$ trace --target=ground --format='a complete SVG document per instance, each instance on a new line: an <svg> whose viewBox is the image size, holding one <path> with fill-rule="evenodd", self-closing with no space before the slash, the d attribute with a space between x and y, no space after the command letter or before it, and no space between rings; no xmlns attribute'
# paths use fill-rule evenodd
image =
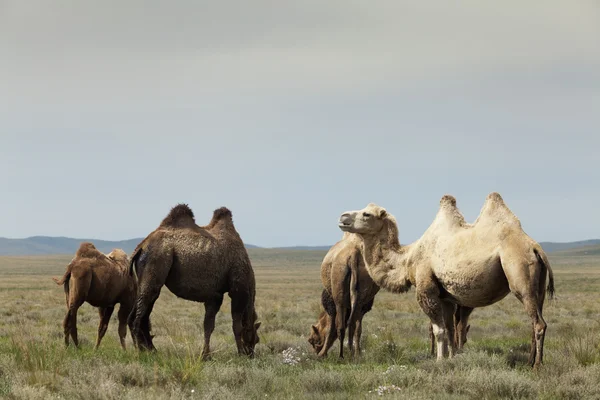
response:
<svg viewBox="0 0 600 400"><path fill-rule="evenodd" d="M428 355L427 320L416 304L413 292L397 295L383 291L376 297L374 308L364 319L363 354L359 361L337 359L337 344L326 360L317 360L307 342L310 326L317 318L321 288L319 269L324 251L284 251L252 249L250 253L257 277L257 309L262 326L255 360L237 356L232 333L228 299L224 302L213 338L214 360L201 362L203 305L175 298L165 287L156 305L152 318L157 352L140 354L133 350L129 333L127 338L128 350L123 353L118 342L116 312L100 349L93 351L98 319L97 311L87 303L80 310L78 321L81 349L64 349L61 323L65 312L63 289L50 280L50 276L61 276L72 256L26 257L0 257L0 397L11 399L81 398L94 399L208 398L212 399L251 398L367 398L374 397L466 399L527 398L556 399L600 398L600 256L593 253L558 253L550 257L555 274L558 299L545 305L544 316L549 326L545 346L545 366L536 373L525 365L530 341L530 324L519 302L511 296L499 303L474 312L466 352L451 360L437 363Z"/></svg>

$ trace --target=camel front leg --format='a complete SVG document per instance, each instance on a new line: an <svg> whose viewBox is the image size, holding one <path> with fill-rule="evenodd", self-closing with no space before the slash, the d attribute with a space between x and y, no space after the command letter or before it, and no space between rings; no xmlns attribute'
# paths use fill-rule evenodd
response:
<svg viewBox="0 0 600 400"><path fill-rule="evenodd" d="M114 307L99 307L99 313L100 319L97 338L95 349L97 350L107 330L110 319L114 310Z"/></svg>
<svg viewBox="0 0 600 400"><path fill-rule="evenodd" d="M456 351L455 332L455 325L454 318L455 308L456 308L454 304L446 302L442 302L443 314L445 324L446 332L446 339L445 347L448 348L449 346L449 351L448 355L450 359L455 355Z"/></svg>
<svg viewBox="0 0 600 400"><path fill-rule="evenodd" d="M215 322L216 316L222 304L223 300L223 296L220 297L205 303L204 330L204 344L202 356L203 359L206 360L210 359L210 339L215 327ZM239 344L238 346L238 353L239 351ZM236 343L237 345L237 338Z"/></svg>
<svg viewBox="0 0 600 400"><path fill-rule="evenodd" d="M417 301L424 313L430 318L433 334L435 338L437 350L437 360L440 361L447 355L448 345L448 336L446 326L446 322L444 318L444 306L439 297L439 290L435 287L429 287L421 288L417 287Z"/></svg>

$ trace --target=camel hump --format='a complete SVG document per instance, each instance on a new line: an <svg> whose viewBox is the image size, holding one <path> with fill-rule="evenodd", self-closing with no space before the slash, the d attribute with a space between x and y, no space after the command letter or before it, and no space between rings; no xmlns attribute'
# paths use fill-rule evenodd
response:
<svg viewBox="0 0 600 400"><path fill-rule="evenodd" d="M104 255L90 242L82 242L76 253L76 258L95 258L99 256Z"/></svg>
<svg viewBox="0 0 600 400"><path fill-rule="evenodd" d="M446 194L440 200L440 208L438 214L436 218L440 223L447 226L457 227L461 227L467 224L464 217L457 207L456 197Z"/></svg>
<svg viewBox="0 0 600 400"><path fill-rule="evenodd" d="M486 202L487 202L504 205L504 201L502 197L499 193L495 192L491 192L486 198Z"/></svg>
<svg viewBox="0 0 600 400"><path fill-rule="evenodd" d="M191 223L195 224L195 219L194 214L190 207L186 204L181 203L175 206L171 209L169 213L162 221L160 225L162 227L175 227L183 225L187 223Z"/></svg>
<svg viewBox="0 0 600 400"><path fill-rule="evenodd" d="M440 203L441 206L447 206L456 207L456 199L454 196L446 194L441 198Z"/></svg>
<svg viewBox="0 0 600 400"><path fill-rule="evenodd" d="M232 217L232 212L226 207L221 207L213 211L213 220L219 220L223 218L230 217Z"/></svg>
<svg viewBox="0 0 600 400"><path fill-rule="evenodd" d="M492 192L487 196L483 207L480 213L478 220L482 217L492 218L492 220L498 221L503 220L501 221L512 223L520 228L521 226L520 222L518 218L509 208L504 201L500 194L496 192Z"/></svg>

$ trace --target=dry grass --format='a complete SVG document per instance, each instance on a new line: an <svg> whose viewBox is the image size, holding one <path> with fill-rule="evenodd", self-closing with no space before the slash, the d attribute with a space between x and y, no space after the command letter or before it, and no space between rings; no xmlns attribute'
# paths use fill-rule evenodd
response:
<svg viewBox="0 0 600 400"><path fill-rule="evenodd" d="M60 276L71 257L0 257L0 397L14 399L80 398L86 399L141 398L358 398L384 396L406 398L480 399L517 398L563 399L600 398L600 299L600 258L554 256L551 260L556 276L558 300L546 305L544 314L549 326L546 342L545 367L535 373L525 366L530 338L529 322L519 302L510 296L496 305L474 311L470 336L464 353L452 360L436 363L428 356L427 321L414 300L414 291L405 295L379 294L372 312L365 316L364 353L359 362L338 361L333 350L327 360L317 360L310 350L307 341L310 325L316 321L321 288L319 266L325 252L252 250L251 254L258 281L257 307L262 326L257 359L250 360L236 355L227 300L217 318L217 327L213 336L214 361L201 362L203 306L178 299L165 288L152 315L157 354L140 354L130 349L124 353L119 347L115 316L99 351L92 351L98 320L97 311L87 304L81 308L78 320L82 349L63 348L61 322L65 312L63 291L50 280L51 275Z"/></svg>

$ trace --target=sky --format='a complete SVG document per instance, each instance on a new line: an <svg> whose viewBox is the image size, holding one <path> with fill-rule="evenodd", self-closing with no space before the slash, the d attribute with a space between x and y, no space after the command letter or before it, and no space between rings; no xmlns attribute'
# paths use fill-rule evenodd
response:
<svg viewBox="0 0 600 400"><path fill-rule="evenodd" d="M330 245L343 236L336 223L341 212L362 208L373 201L397 217L402 243L416 241L433 220L443 194L453 194L467 220L475 220L488 193L498 191L522 223L524 230L537 241L573 241L600 237L600 4L596 1L523 1L483 2L317 0L289 1L149 1L127 0L97 2L0 0L0 176L1 182L0 237L18 238L39 235L115 240L145 236L156 227L172 206L181 202L190 204L200 225L208 222L215 208L228 206L244 242L261 246Z"/></svg>

